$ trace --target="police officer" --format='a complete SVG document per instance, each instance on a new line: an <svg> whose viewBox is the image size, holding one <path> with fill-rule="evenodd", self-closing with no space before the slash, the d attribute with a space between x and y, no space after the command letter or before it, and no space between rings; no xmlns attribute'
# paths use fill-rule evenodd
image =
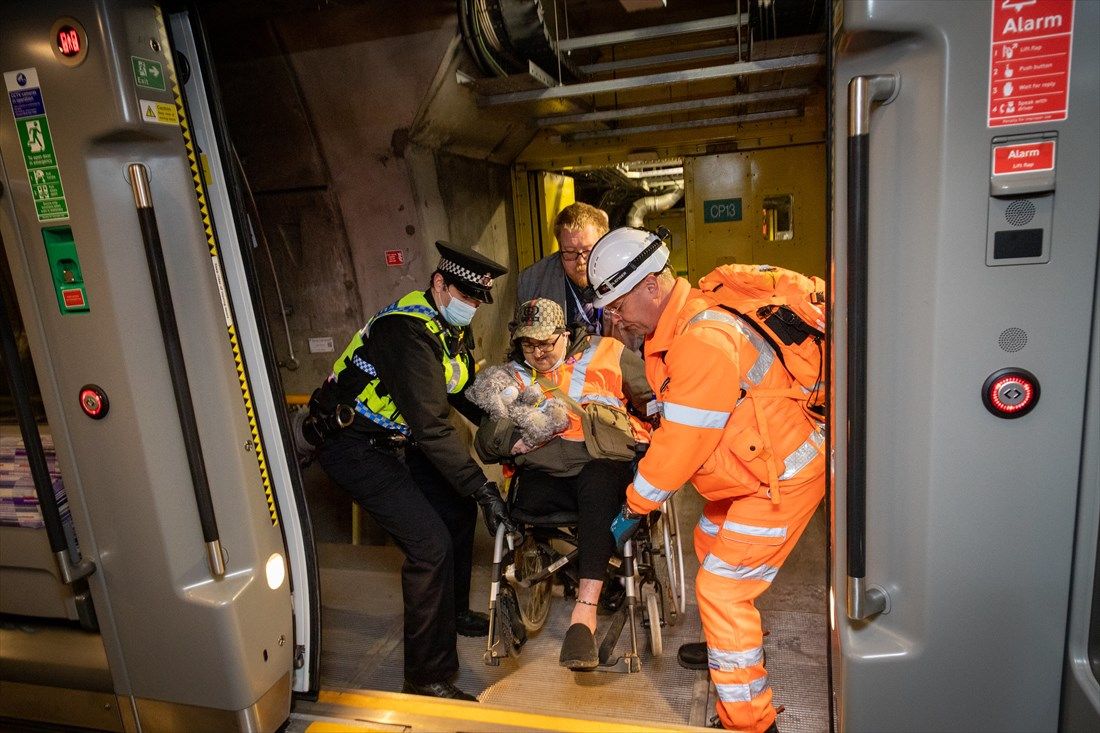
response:
<svg viewBox="0 0 1100 733"><path fill-rule="evenodd" d="M426 291L413 291L380 311L355 335L334 366L333 373L313 395L304 434L319 447L318 461L327 474L364 508L394 540L407 557L401 571L404 606L404 692L475 701L450 682L459 669L455 633L474 636L488 634L487 616L469 611L471 557L478 504L492 535L500 521L511 526L497 486L487 479L448 419L452 405L476 425L483 413L463 396L473 376L472 343L468 327L479 304L492 302L492 280L506 273L506 268L468 248L437 241L441 259Z"/></svg>

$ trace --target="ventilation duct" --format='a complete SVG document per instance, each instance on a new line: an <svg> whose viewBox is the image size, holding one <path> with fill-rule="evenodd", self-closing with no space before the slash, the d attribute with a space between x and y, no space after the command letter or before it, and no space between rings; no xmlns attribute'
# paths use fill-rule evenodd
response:
<svg viewBox="0 0 1100 733"><path fill-rule="evenodd" d="M553 0L458 0L458 13L463 36L467 49L483 73L490 76L506 76L528 72L530 62L561 83L575 81L577 77L573 60L561 57L555 52L555 41L569 37L564 8L559 9Z"/></svg>
<svg viewBox="0 0 1100 733"><path fill-rule="evenodd" d="M645 218L650 215L668 210L682 198L685 189L679 184L675 189L663 194L645 196L635 201L627 215L626 222L627 226L643 228Z"/></svg>

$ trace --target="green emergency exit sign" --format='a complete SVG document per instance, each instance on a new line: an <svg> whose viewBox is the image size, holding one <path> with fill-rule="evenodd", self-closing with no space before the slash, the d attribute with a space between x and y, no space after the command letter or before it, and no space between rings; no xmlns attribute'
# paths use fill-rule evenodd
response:
<svg viewBox="0 0 1100 733"><path fill-rule="evenodd" d="M736 221L742 220L742 198L729 198L723 199L708 200L704 201L704 223L710 223Z"/></svg>
<svg viewBox="0 0 1100 733"><path fill-rule="evenodd" d="M164 91L166 87L163 72L163 68L160 62L139 57L131 56L132 68L136 86Z"/></svg>

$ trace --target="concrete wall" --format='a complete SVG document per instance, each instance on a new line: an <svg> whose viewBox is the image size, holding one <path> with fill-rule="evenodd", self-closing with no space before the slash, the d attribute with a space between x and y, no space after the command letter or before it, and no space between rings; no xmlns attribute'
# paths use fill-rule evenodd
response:
<svg viewBox="0 0 1100 733"><path fill-rule="evenodd" d="M464 243L504 263L512 257L508 170L500 164L454 156L411 143L409 131L422 119L445 116L428 103L439 98L452 105L464 90L439 91L458 84L443 72L454 67L459 48L453 2L434 0L416 3L416 13L394 1L268 18L243 38L240 29L248 19L212 7L206 19L230 131L253 189L270 252L255 252L266 310L287 393L308 394L320 383L351 336L375 311L411 290L425 287L439 257L433 243L438 239ZM500 306L486 308L474 321L482 358L499 359L505 350L500 325L507 323L514 287L514 277L499 282ZM297 366L291 365L275 284L279 284ZM309 353L309 339L331 338L334 352ZM387 251L400 256L401 265L387 265Z"/></svg>

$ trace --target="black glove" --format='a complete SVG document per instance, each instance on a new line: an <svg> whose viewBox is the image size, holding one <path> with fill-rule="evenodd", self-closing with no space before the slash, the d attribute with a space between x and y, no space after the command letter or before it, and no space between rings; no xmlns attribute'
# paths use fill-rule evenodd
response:
<svg viewBox="0 0 1100 733"><path fill-rule="evenodd" d="M493 481L486 481L483 485L473 492L472 497L481 507L486 526L491 536L496 536L498 524L503 524L508 533L516 532L517 528L510 518L506 506L497 486Z"/></svg>

